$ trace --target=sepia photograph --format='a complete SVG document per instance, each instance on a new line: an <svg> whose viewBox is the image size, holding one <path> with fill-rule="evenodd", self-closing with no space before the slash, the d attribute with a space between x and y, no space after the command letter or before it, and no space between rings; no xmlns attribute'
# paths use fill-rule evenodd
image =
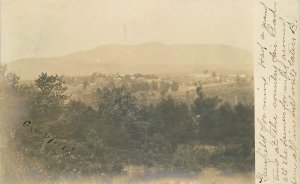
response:
<svg viewBox="0 0 300 184"><path fill-rule="evenodd" d="M0 183L7 184L202 184L255 184L254 78L253 49L253 0L88 0L42 0L1 0L0 128Z"/></svg>

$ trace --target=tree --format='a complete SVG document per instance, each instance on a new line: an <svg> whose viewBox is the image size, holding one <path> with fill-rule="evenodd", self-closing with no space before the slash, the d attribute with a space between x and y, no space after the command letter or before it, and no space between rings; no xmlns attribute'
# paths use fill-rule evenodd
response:
<svg viewBox="0 0 300 184"><path fill-rule="evenodd" d="M238 134L239 138L240 136L243 140L248 141L249 141L250 144L254 145L254 107L255 106L251 105L244 104L240 102L234 107L235 113L235 115L234 115L236 123L237 129L239 130L237 134Z"/></svg>
<svg viewBox="0 0 300 184"><path fill-rule="evenodd" d="M5 76L7 70L7 66L4 64L0 64L0 79L3 79Z"/></svg>
<svg viewBox="0 0 300 184"><path fill-rule="evenodd" d="M7 69L5 65L0 64L0 100L5 93L6 78L5 77L6 71Z"/></svg>
<svg viewBox="0 0 300 184"><path fill-rule="evenodd" d="M217 119L217 109L220 105L218 97L205 97L204 93L201 86L197 87L196 91L197 93L197 97L194 101L193 106L192 104L192 109L194 117L195 120L198 125L199 133L199 138L203 141L213 141L212 137L214 133L213 132L213 128L216 127Z"/></svg>
<svg viewBox="0 0 300 184"><path fill-rule="evenodd" d="M176 145L185 141L189 138L188 137L192 136L191 127L189 123L191 123L189 109L186 104L179 102L178 102L173 98L169 96L169 97L162 99L160 103L156 106L157 112L158 120L160 123L159 128L160 126L160 133L166 137L172 144L172 145Z"/></svg>
<svg viewBox="0 0 300 184"><path fill-rule="evenodd" d="M194 114L198 115L202 115L206 113L208 113L213 110L217 108L219 104L219 100L217 96L213 97L205 97L204 92L202 88L202 86L200 86L196 88L197 97L194 101L192 109L193 109Z"/></svg>
<svg viewBox="0 0 300 184"><path fill-rule="evenodd" d="M7 66L2 64L0 64L0 84L2 93L6 92L8 95L9 93L16 94L18 92L19 84L20 77L16 75L17 74L11 72L7 72Z"/></svg>
<svg viewBox="0 0 300 184"><path fill-rule="evenodd" d="M61 132L61 136L68 137L74 139L84 140L84 139L89 131L97 128L97 120L96 111L91 108L84 103L80 101L71 100L71 101L67 104L62 116L59 118L64 122L54 131L58 133ZM70 131L65 132L63 131L68 130Z"/></svg>
<svg viewBox="0 0 300 184"><path fill-rule="evenodd" d="M48 75L47 73L43 73L35 80L35 84L34 88L30 89L32 91L29 95L29 100L31 113L31 117L36 120L41 119L43 119L47 121L54 120L58 118L60 113L61 113L62 107L64 105L65 101L68 97L66 93L67 88L61 76L55 75Z"/></svg>
<svg viewBox="0 0 300 184"><path fill-rule="evenodd" d="M67 88L64 81L63 80L62 76L54 75L49 75L49 77L47 73L41 73L38 78L38 79L35 80L35 84L38 89L44 96L45 97L50 98L57 101L61 100L62 101L67 99L67 95L65 93L67 89Z"/></svg>
<svg viewBox="0 0 300 184"><path fill-rule="evenodd" d="M6 76L6 78L8 82L9 87L14 91L15 91L17 90L20 77L18 76L14 73L8 73Z"/></svg>
<svg viewBox="0 0 300 184"><path fill-rule="evenodd" d="M124 127L126 123L130 122L130 120L134 119L134 116L137 110L136 102L136 98L131 94L126 85L122 85L121 87L115 87L115 86L110 89L106 87L101 90L98 90L97 94L98 96L98 112L103 120L107 123L109 123L116 127L120 126Z"/></svg>

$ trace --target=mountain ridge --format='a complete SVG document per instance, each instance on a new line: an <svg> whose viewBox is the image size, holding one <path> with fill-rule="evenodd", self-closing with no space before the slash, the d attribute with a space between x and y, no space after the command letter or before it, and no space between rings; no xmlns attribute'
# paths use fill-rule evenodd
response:
<svg viewBox="0 0 300 184"><path fill-rule="evenodd" d="M253 70L252 61L252 55L249 51L226 45L194 44L166 44L158 42L149 42L146 43L130 45L112 44L102 45L93 49L74 52L63 56L59 56L44 58L28 58L17 60L8 64L9 71L15 72L24 79L31 79L37 77L41 72L56 73L62 75L89 75L94 72L109 73L151 73L155 74L164 73L170 74L191 73L199 73L206 69L218 71L230 70L239 71L237 70L250 72Z"/></svg>

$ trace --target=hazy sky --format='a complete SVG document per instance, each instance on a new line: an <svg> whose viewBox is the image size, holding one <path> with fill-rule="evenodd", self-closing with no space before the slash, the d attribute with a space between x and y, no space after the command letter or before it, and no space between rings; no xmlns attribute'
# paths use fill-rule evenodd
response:
<svg viewBox="0 0 300 184"><path fill-rule="evenodd" d="M181 44L192 43L226 44L251 50L252 44L252 0L2 0L1 13L1 38L2 60L9 62L17 59L29 57L43 57L63 55L72 52L84 49L90 49L101 45L110 43L133 44L145 42L157 41L167 43L177 43Z"/></svg>

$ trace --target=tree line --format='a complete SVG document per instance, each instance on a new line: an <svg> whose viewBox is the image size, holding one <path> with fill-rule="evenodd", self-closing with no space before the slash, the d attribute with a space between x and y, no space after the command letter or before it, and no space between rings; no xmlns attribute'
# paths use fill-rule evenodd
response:
<svg viewBox="0 0 300 184"><path fill-rule="evenodd" d="M19 117L11 124L15 132L15 136L12 148L23 155L28 160L32 160L36 162L27 162L29 168L34 168L37 172L85 174L116 173L122 172L127 165L136 165L148 167L158 167L167 170L179 170L185 172L197 172L207 167L213 167L217 169L243 172L254 170L254 106L241 103L233 105L223 101L217 97L207 97L200 85L197 89L197 95L191 105L176 100L170 96L162 97L158 104L145 105L139 102L126 84L114 86L98 88L96 92L98 108L93 108L81 101L71 100L69 94L66 93L67 87L61 76L43 73L31 84L19 84L19 77L12 73L7 73L5 67L1 66L1 94L0 99L3 104L0 115L9 119L15 116ZM26 121L30 121L32 125L41 132L46 132L60 144L74 150L66 156L52 144L47 143L49 139L44 138L21 125ZM22 108L22 116L15 114L17 106Z"/></svg>

